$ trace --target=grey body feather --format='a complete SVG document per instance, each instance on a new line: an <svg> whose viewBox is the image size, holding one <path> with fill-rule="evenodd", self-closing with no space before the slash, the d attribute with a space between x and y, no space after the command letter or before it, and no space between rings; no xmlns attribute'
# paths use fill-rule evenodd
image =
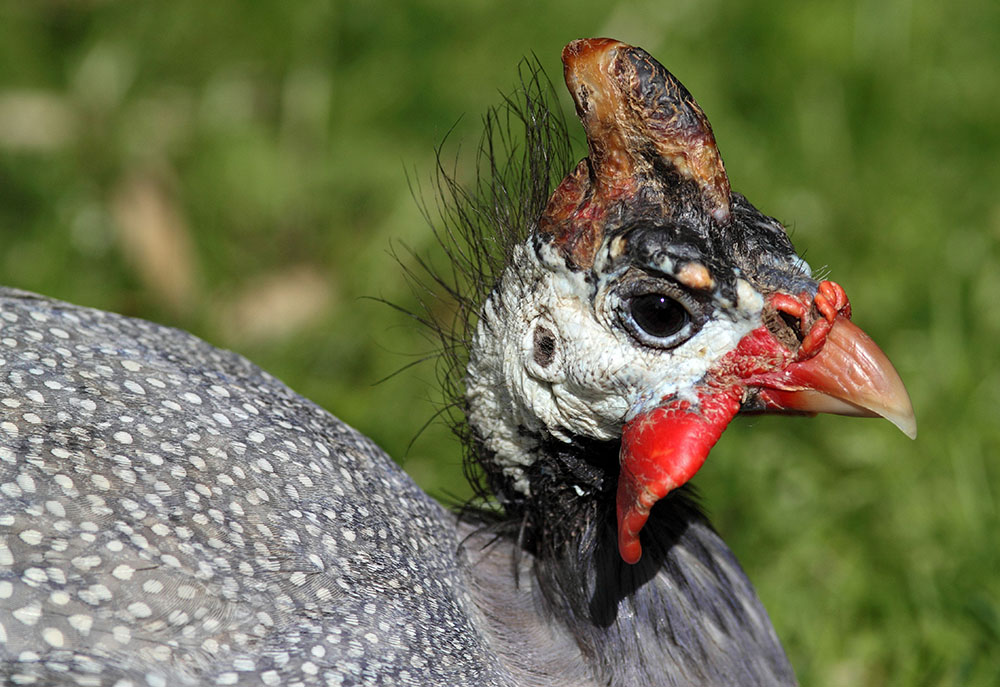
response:
<svg viewBox="0 0 1000 687"><path fill-rule="evenodd" d="M235 354L220 351L181 331L8 290L0 301L0 621L0 680L10 683L126 685L239 684L369 684L512 685L486 647L464 584L454 518L428 497L369 440Z"/></svg>

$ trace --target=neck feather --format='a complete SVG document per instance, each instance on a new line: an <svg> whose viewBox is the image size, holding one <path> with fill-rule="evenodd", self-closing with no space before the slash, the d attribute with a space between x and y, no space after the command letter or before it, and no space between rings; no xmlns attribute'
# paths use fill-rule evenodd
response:
<svg viewBox="0 0 1000 687"><path fill-rule="evenodd" d="M735 557L709 525L691 488L680 488L657 503L643 532L643 558L635 566L624 563L617 552L614 498L618 467L618 442L578 439L571 442L537 439L537 454L526 468L532 496L509 490L506 506L506 547L515 558L528 559L517 566L528 575L517 583L518 594L531 596L536 613L556 620L590 666L597 684L701 685L706 684L795 685L794 676L767 615Z"/></svg>

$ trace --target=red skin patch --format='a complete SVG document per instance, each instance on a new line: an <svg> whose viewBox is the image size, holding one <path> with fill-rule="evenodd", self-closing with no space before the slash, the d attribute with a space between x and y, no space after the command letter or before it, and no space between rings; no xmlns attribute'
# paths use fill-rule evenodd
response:
<svg viewBox="0 0 1000 687"><path fill-rule="evenodd" d="M734 349L724 356L699 385L696 404L685 400L665 399L663 404L632 419L623 427L617 497L618 541L620 554L627 563L637 563L642 553L639 534L648 519L651 507L672 490L688 481L702 466L709 452L740 408L748 387L754 380L801 360L815 356L822 346L836 316L850 317L850 306L842 288L831 282L822 282L814 300L804 293L797 297L777 293L769 299L769 306L797 318L805 335L797 351L791 351L784 347L766 327L759 327L744 337Z"/></svg>
<svg viewBox="0 0 1000 687"><path fill-rule="evenodd" d="M618 539L620 556L628 563L634 564L640 559L642 550L638 535L648 519L651 507L673 489L687 482L700 468L723 431L739 409L743 391L739 386L699 395L699 411L691 412L688 401L675 401L638 416L624 426L622 438L620 472L617 491Z"/></svg>

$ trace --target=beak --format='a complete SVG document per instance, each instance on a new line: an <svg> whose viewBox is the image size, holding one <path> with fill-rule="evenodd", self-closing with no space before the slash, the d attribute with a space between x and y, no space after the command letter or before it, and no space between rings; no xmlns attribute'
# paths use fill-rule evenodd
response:
<svg viewBox="0 0 1000 687"><path fill-rule="evenodd" d="M749 384L758 388L757 399L763 412L828 413L864 417L884 417L910 438L915 439L917 435L916 421L908 394L898 374L885 354L866 333L846 318L839 316L835 320L823 346L817 355L802 362L791 363L783 369L763 375Z"/></svg>
<svg viewBox="0 0 1000 687"><path fill-rule="evenodd" d="M829 317L832 323L819 350L804 360L784 346L763 326L748 334L696 388L697 399L667 398L662 404L633 418L623 427L617 500L619 553L627 563L637 563L642 553L639 535L653 505L664 496L693 477L732 418L741 410L753 412L829 413L886 418L912 439L916 437L916 423L910 400L901 379L883 352L865 333L842 314Z"/></svg>

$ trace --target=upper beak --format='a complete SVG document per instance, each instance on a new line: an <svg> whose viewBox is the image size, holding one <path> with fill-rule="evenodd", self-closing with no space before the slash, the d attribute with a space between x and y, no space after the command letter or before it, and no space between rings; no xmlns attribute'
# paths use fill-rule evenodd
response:
<svg viewBox="0 0 1000 687"><path fill-rule="evenodd" d="M756 399L760 406L751 409L769 412L829 413L867 417L880 416L890 421L911 439L916 439L917 429L911 402L901 379L886 355L865 332L844 317L838 315L819 354L801 362L793 362L785 367L748 380L748 387L757 391Z"/></svg>

